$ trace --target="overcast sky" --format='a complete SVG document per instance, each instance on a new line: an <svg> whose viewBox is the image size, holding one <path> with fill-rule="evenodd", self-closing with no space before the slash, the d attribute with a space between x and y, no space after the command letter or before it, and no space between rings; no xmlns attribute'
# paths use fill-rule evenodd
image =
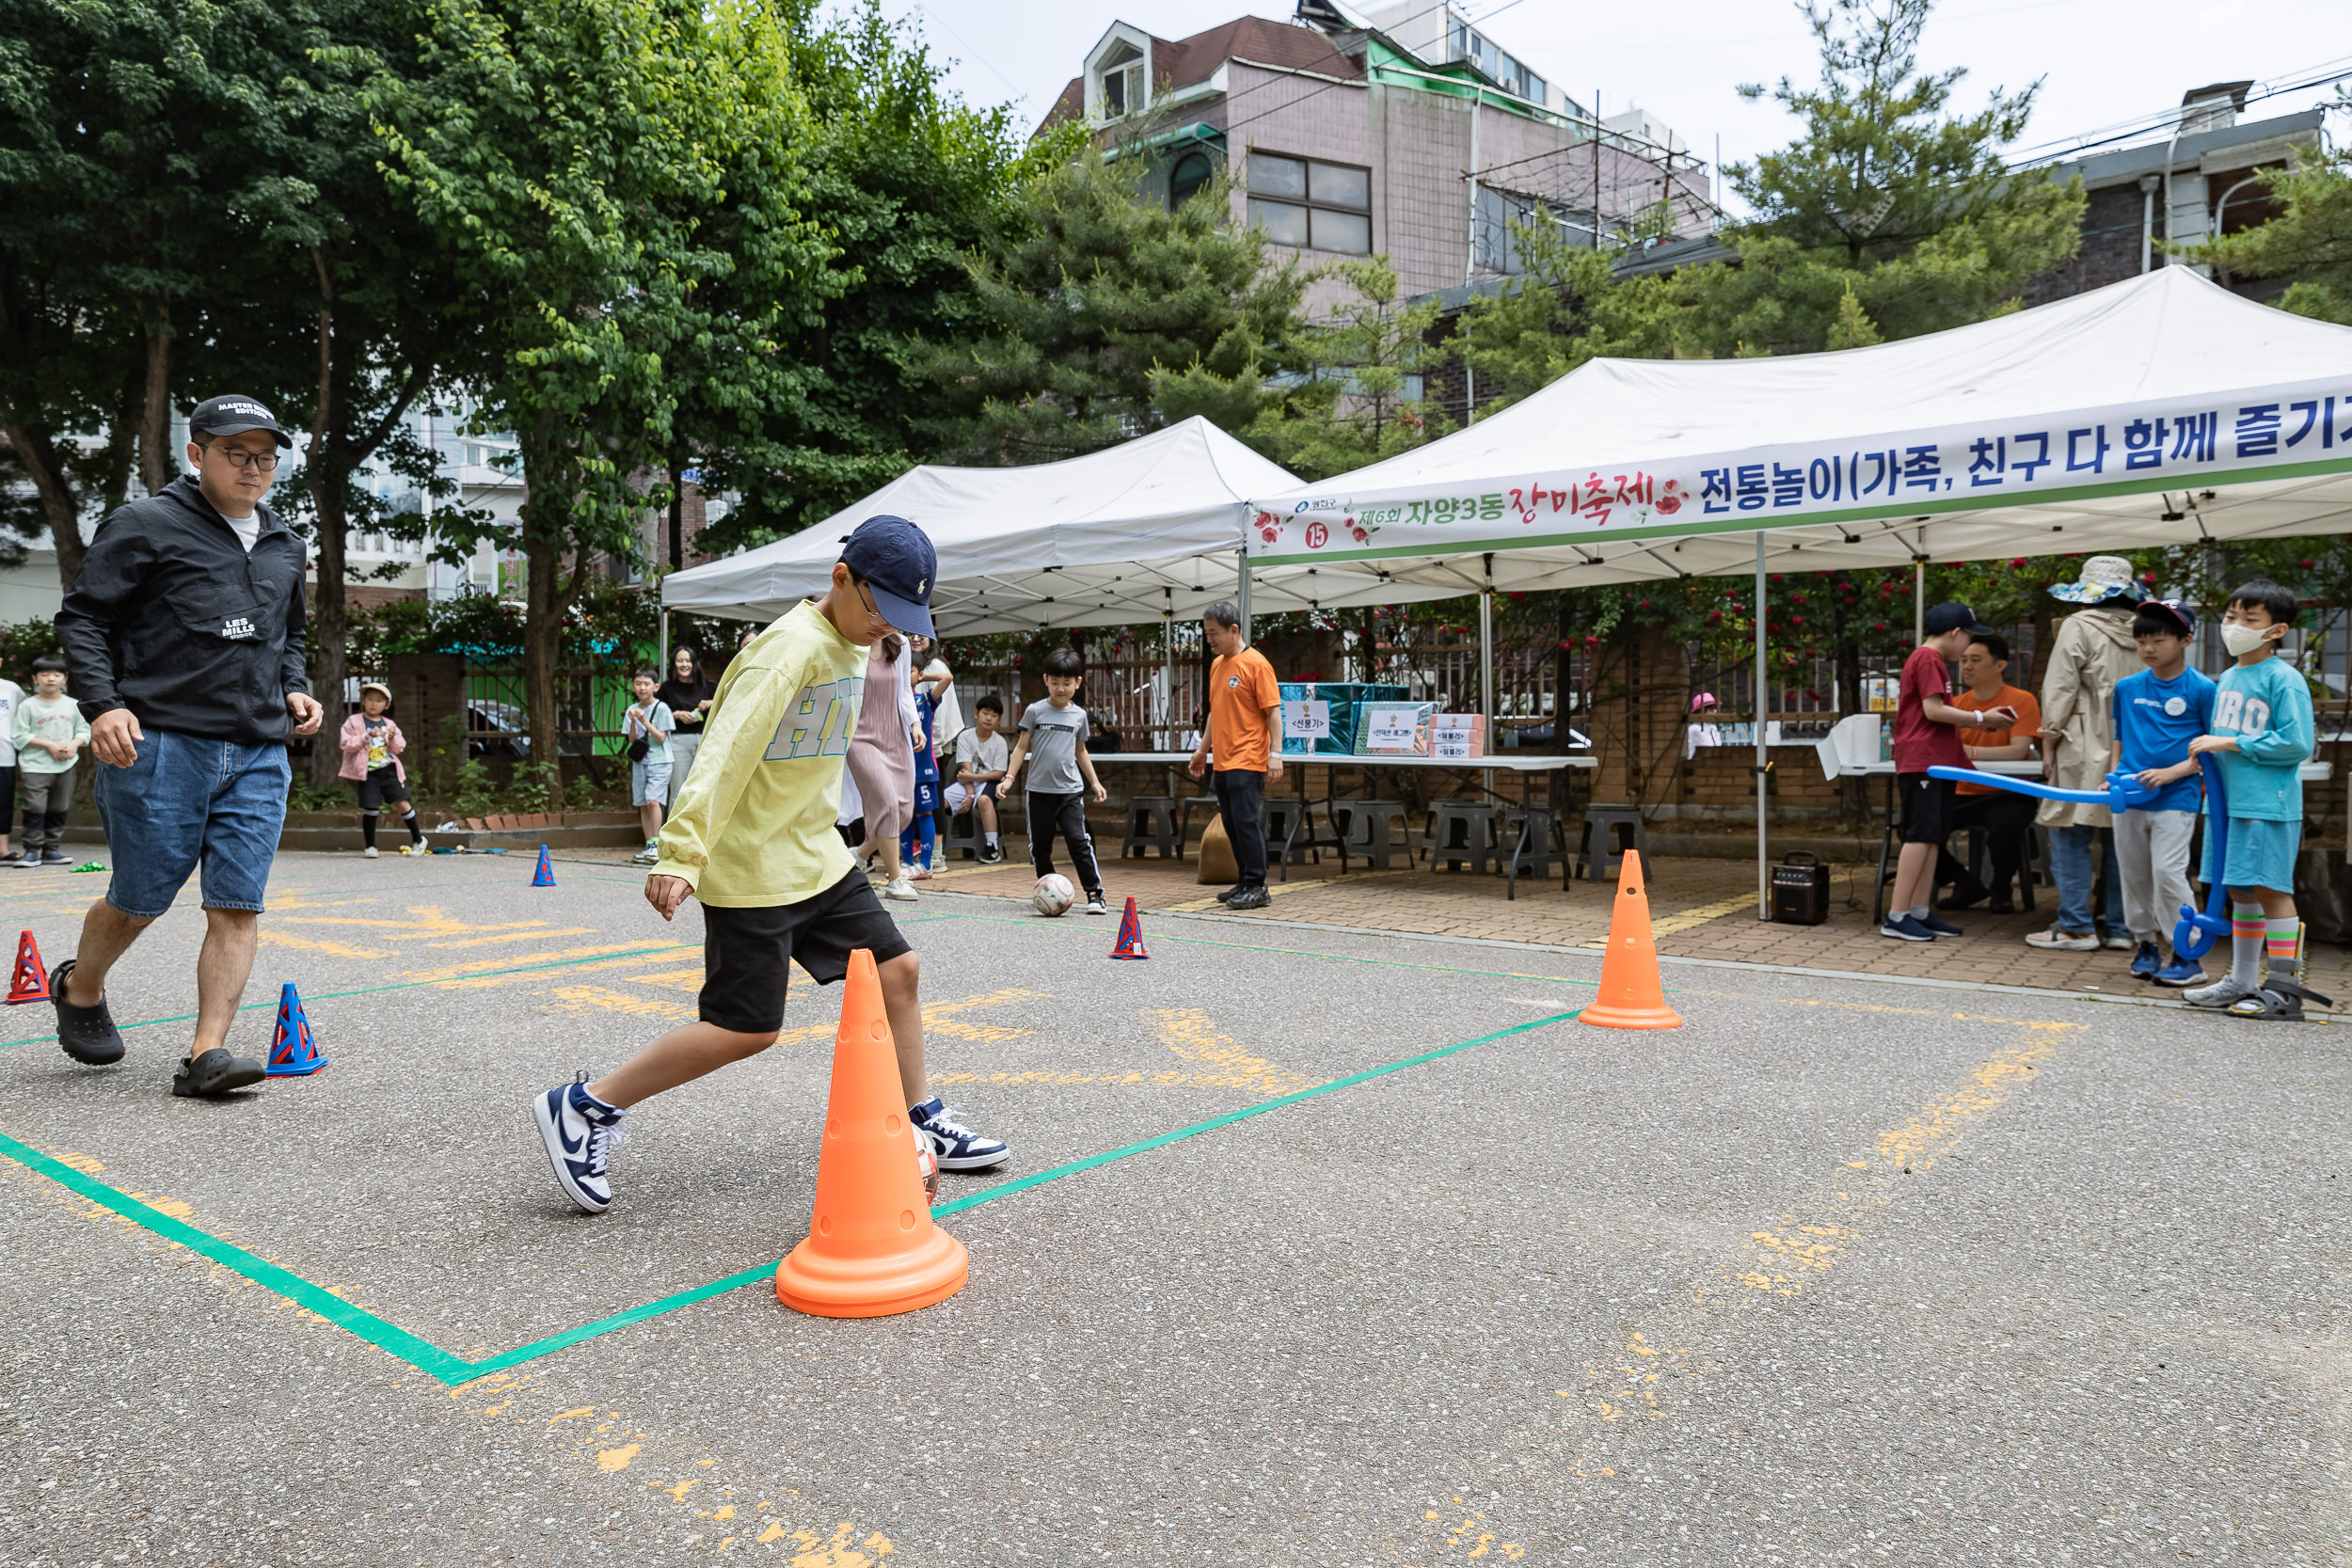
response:
<svg viewBox="0 0 2352 1568"><path fill-rule="evenodd" d="M2066 141L2166 111L2189 87L2249 77L2267 86L2352 67L2345 0L1944 0L1921 40L1923 68L1967 67L1955 104L1973 109L1994 86L2014 89L2040 75L2045 82L2026 143ZM1604 116L1639 103L1679 132L1695 156L1711 160L1719 135L1724 161L1736 161L1787 142L1795 122L1769 99L1749 104L1733 91L1740 82L1815 79L1818 55L1798 9L1781 0L1675 0L1670 4L1567 5L1562 0L1470 0L1467 8L1487 35L1581 102L1599 95ZM1250 12L1287 21L1293 7L1284 0L884 0L890 13L918 24L940 55L953 59L949 82L971 102L1012 104L1024 127L1033 126L1107 25L1121 20L1172 40ZM2249 106L2249 119L2331 100L2334 87L2301 90ZM2339 141L2352 130L2336 115L2328 129Z"/></svg>

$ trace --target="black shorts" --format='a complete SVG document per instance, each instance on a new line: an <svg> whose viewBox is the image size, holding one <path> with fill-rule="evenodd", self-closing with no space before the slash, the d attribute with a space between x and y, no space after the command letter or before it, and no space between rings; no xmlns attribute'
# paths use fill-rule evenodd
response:
<svg viewBox="0 0 2352 1568"><path fill-rule="evenodd" d="M868 948L879 965L912 950L894 921L881 904L865 874L855 868L818 896L787 905L738 908L705 905L706 979L698 998L700 1020L737 1033L762 1034L780 1030L785 1012L789 964L795 960L821 986L844 979L852 951Z"/></svg>
<svg viewBox="0 0 2352 1568"><path fill-rule="evenodd" d="M411 800L410 790L394 767L388 765L370 771L362 780L355 781L358 806L362 811L376 810L387 800L407 801Z"/></svg>
<svg viewBox="0 0 2352 1568"><path fill-rule="evenodd" d="M1942 845L1952 830L1956 795L1955 782L1920 773L1899 773L1895 777L1900 823L1900 843Z"/></svg>

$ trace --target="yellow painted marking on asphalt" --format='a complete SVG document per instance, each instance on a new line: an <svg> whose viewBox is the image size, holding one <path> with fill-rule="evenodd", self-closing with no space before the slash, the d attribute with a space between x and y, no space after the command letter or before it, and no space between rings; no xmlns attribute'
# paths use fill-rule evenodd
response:
<svg viewBox="0 0 2352 1568"><path fill-rule="evenodd" d="M1337 885L1354 885L1367 880L1408 874L1404 869L1355 873L1343 877L1319 878L1267 884L1264 891L1272 897L1279 898L1299 892ZM1212 895L1207 897L1167 906L1169 912L1205 912L1224 908Z"/></svg>
<svg viewBox="0 0 2352 1568"><path fill-rule="evenodd" d="M1756 896L1750 893L1677 912L1652 921L1653 936L1663 936L1692 929L1724 916L1744 911L1753 912L1756 904Z"/></svg>
<svg viewBox="0 0 2352 1568"><path fill-rule="evenodd" d="M1291 1093L1327 1082L1285 1069L1240 1049L1230 1036L1217 1032L1207 1013L1200 1009L1147 1009L1144 1016L1154 1022L1161 1043L1181 1058L1218 1069L1222 1074L1270 1097Z"/></svg>
<svg viewBox="0 0 2352 1568"><path fill-rule="evenodd" d="M1200 1087L1239 1088L1263 1092L1263 1078L1239 1073L1206 1073L1166 1070L1095 1073L1074 1069L1047 1068L996 1072L972 1070L929 1073L934 1085L984 1083L995 1085L1135 1085L1155 1087Z"/></svg>
<svg viewBox="0 0 2352 1568"><path fill-rule="evenodd" d="M626 976L630 983L649 985L685 991L699 991L707 977L705 966L698 964L692 967L660 973ZM792 966L794 975L805 980L805 972L800 970L797 963Z"/></svg>
<svg viewBox="0 0 2352 1568"><path fill-rule="evenodd" d="M264 927L258 932L258 940L262 944L320 953L336 957L358 958L379 958L390 956L388 951L358 947L337 942L300 937L290 933Z"/></svg>
<svg viewBox="0 0 2352 1568"><path fill-rule="evenodd" d="M394 973L389 978L416 984L497 985L513 980L540 980L546 978L545 970L532 971L532 967L600 958L608 955L622 955L606 962L579 964L581 969L630 966L696 949L698 944L676 943L654 946L641 942L584 946L523 954L513 954L448 966Z"/></svg>
<svg viewBox="0 0 2352 1568"><path fill-rule="evenodd" d="M408 920L350 916L314 916L298 919L295 923L310 925L340 925L367 927L404 936L425 937L449 937L534 930L552 935L550 921L528 921L478 925L453 919L439 906L411 906Z"/></svg>
<svg viewBox="0 0 2352 1568"><path fill-rule="evenodd" d="M594 985L566 985L540 992L551 1000L538 1010L554 1016L582 1018L605 1013L653 1019L673 1022L690 1022L699 1015L694 1007L659 999L637 996Z"/></svg>
<svg viewBox="0 0 2352 1568"><path fill-rule="evenodd" d="M643 1444L631 1443L621 1447L599 1451L596 1456L597 1468L608 1473L614 1473L627 1469L642 1449Z"/></svg>
<svg viewBox="0 0 2352 1568"><path fill-rule="evenodd" d="M987 1042L999 1042L1030 1036L1035 1031L1005 1025L977 1024L965 1022L960 1015L969 1010L1041 998L1045 993L1009 988L951 1002L932 1003L921 1008L925 1037L941 1037Z"/></svg>
<svg viewBox="0 0 2352 1568"><path fill-rule="evenodd" d="M437 949L463 949L493 946L511 942L544 940L581 934L595 934L596 927L564 927L560 928L535 928L504 934L429 942L424 945Z"/></svg>
<svg viewBox="0 0 2352 1568"><path fill-rule="evenodd" d="M1867 1236L1868 1226L1906 1179L1924 1174L1974 1127L2014 1097L2056 1053L2058 1040L2086 1026L2055 1021L1989 1020L1978 1015L1952 1015L1977 1022L1998 1022L2029 1031L2028 1040L1998 1051L1974 1067L1963 1080L1877 1135L1875 1158L1843 1162L1848 1170L1873 1172L1871 1178L1847 1178L1845 1190L1827 1184L1765 1227L1751 1230L1737 1258L1716 1266L1687 1287L1681 1305L1626 1342L1615 1356L1590 1359L1583 1364L1585 1389L1568 1424L1581 1434L1581 1449L1571 1464L1580 1477L1595 1473L1586 1464L1613 1424L1630 1417L1662 1420L1671 1413L1661 1394L1700 1371L1703 1364L1691 1347L1727 1337L1715 1318L1762 1295L1793 1297L1822 1282Z"/></svg>

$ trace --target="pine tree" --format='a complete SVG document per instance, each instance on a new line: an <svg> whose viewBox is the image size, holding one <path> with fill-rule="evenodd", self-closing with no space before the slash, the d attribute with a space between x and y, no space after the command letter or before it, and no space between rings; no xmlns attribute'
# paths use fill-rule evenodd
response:
<svg viewBox="0 0 2352 1568"><path fill-rule="evenodd" d="M1830 326L1824 346L1830 350L1867 346L1883 341L1883 338L1856 295L1851 278L1840 299L1837 316Z"/></svg>
<svg viewBox="0 0 2352 1568"><path fill-rule="evenodd" d="M1321 479L1375 462L1445 434L1442 418L1423 392L1423 376L1440 356L1428 338L1439 316L1435 300L1416 306L1400 305L1398 277L1384 256L1365 261L1337 263L1330 271L1349 283L1356 296L1322 321L1298 328L1294 339L1302 372L1241 434L1265 455L1307 480ZM1182 373L1163 379L1163 401L1185 379Z"/></svg>
<svg viewBox="0 0 2352 1568"><path fill-rule="evenodd" d="M2266 223L2217 240L2196 259L2209 261L2225 275L2257 277L2285 277L2292 279L2279 305L2291 312L2352 325L2352 149L2330 152L2304 152L2294 166L2268 175L2265 190L2284 210ZM2335 107L2352 113L2352 88L2341 91Z"/></svg>
<svg viewBox="0 0 2352 1568"><path fill-rule="evenodd" d="M1103 159L1091 147L1073 142L1067 157L1033 179L1022 192L1007 231L973 262L975 312L968 330L918 344L910 360L933 388L929 432L941 460L987 464L1048 462L1103 449L1197 412L1232 430L1247 425L1265 404L1267 377L1289 368L1293 327L1307 277L1295 263L1268 264L1262 232L1234 225L1227 190L1220 182L1175 211L1138 198L1141 158Z"/></svg>

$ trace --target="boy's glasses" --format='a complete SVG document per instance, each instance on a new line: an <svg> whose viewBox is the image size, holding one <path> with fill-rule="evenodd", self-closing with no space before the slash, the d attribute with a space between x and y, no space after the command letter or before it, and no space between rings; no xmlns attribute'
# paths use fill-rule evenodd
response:
<svg viewBox="0 0 2352 1568"><path fill-rule="evenodd" d="M272 451L256 451L222 446L215 449L230 467L241 469L258 469L263 472L273 471L278 463L278 454Z"/></svg>

